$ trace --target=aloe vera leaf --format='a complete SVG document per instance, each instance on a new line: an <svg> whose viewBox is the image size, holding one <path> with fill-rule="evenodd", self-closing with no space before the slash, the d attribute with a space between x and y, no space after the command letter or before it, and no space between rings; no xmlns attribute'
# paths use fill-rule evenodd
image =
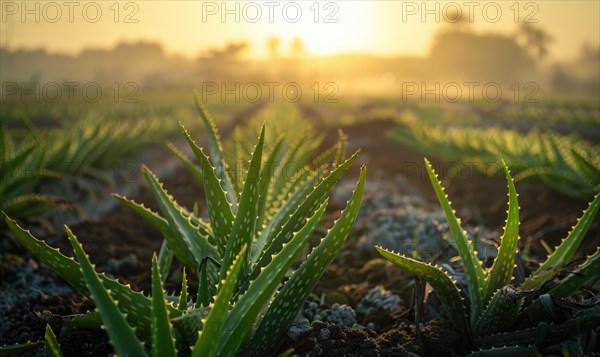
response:
<svg viewBox="0 0 600 357"><path fill-rule="evenodd" d="M291 179L289 170L292 165L297 167L301 164L295 158L299 150L306 144L305 140L298 140L291 148L287 150L275 172L274 179L269 190L269 196L267 200L267 204L272 204L267 208L271 208L279 202L286 199L288 195L283 191L288 181Z"/></svg>
<svg viewBox="0 0 600 357"><path fill-rule="evenodd" d="M600 207L600 194L596 194L593 201L589 205L588 209L583 214L571 231L558 247L555 248L554 253L539 267L539 271L551 266L563 265L568 263L576 251L596 216Z"/></svg>
<svg viewBox="0 0 600 357"><path fill-rule="evenodd" d="M186 352L191 352L190 347L194 345L198 337L198 333L202 328L202 322L206 317L210 311L210 307L203 307L199 308L190 308L185 313L178 317L170 319L173 325L176 339L176 346L180 354L190 354Z"/></svg>
<svg viewBox="0 0 600 357"><path fill-rule="evenodd" d="M471 324L473 324L480 315L482 311L482 297L485 286L485 274L482 267L472 246L468 240L465 233L460 225L460 221L456 216L446 195L429 161L425 159L426 168L431 182L444 212L454 239L455 243L463 264L467 280L468 290L471 306Z"/></svg>
<svg viewBox="0 0 600 357"><path fill-rule="evenodd" d="M51 327L47 323L45 331L45 357L62 357L62 352L61 354L60 346L53 331Z"/></svg>
<svg viewBox="0 0 600 357"><path fill-rule="evenodd" d="M347 138L344 132L340 129L339 131L338 129L338 137L336 156L334 163L337 165L341 164L343 162L346 152Z"/></svg>
<svg viewBox="0 0 600 357"><path fill-rule="evenodd" d="M211 290L211 284L208 278L208 261L204 261L204 263L200 266L198 274L198 290L197 294L196 307L204 306L205 307L209 306L212 295Z"/></svg>
<svg viewBox="0 0 600 357"><path fill-rule="evenodd" d="M523 357L530 356L536 356L536 350L534 346L506 346L504 347L498 347L489 349L481 350L470 353L467 357L508 357L519 356Z"/></svg>
<svg viewBox="0 0 600 357"><path fill-rule="evenodd" d="M239 252L242 246L251 244L254 236L258 211L259 189L262 154L264 141L265 129L263 124L258 142L254 150L241 195L237 214L234 221L230 236L228 240L220 272L220 279L225 279L228 267L230 267L235 257ZM245 271L246 256L242 256L242 271Z"/></svg>
<svg viewBox="0 0 600 357"><path fill-rule="evenodd" d="M96 307L102 318L103 325L105 328L109 337L109 341L117 354L121 356L130 356L137 357L146 355L142 345L137 338L135 334L135 329L128 324L125 314L121 312L117 304L110 295L109 290L103 285L82 247L68 227L67 226L66 230L74 252L78 260L82 275L85 281L91 297ZM125 301L121 304L126 305Z"/></svg>
<svg viewBox="0 0 600 357"><path fill-rule="evenodd" d="M35 142L31 142L22 148L19 148L19 151L6 160L7 161L2 162L2 169L8 169L7 171L3 171L1 175L4 177L5 175L9 175L10 169L13 172L19 172L19 171L27 161L28 158L33 151L38 147Z"/></svg>
<svg viewBox="0 0 600 357"><path fill-rule="evenodd" d="M98 141L93 139L100 137L101 125L96 125L92 127L88 127L87 133L82 129L79 136L80 142L71 158L70 164L77 164L76 168L78 171L81 170L82 165L89 163L82 159L88 155L92 148L98 145Z"/></svg>
<svg viewBox="0 0 600 357"><path fill-rule="evenodd" d="M596 252L588 257L573 273L563 279L548 292L553 296L560 297L564 297L568 296L578 289L589 280L600 273L600 248L597 248Z"/></svg>
<svg viewBox="0 0 600 357"><path fill-rule="evenodd" d="M473 327L473 334L476 336L482 336L502 332L509 331L518 318L519 309L522 299L511 297L510 294L508 285L495 291L488 305L484 310L481 316Z"/></svg>
<svg viewBox="0 0 600 357"><path fill-rule="evenodd" d="M521 345L528 345L533 344L539 341L540 336L544 336L543 341L545 345L552 345L579 335L588 330L596 328L600 325L600 308L596 306L585 311L583 315L568 320L560 324L555 324L544 322L539 323L533 328L521 331L510 332L477 338L473 341L475 346L479 348L488 348L494 346Z"/></svg>
<svg viewBox="0 0 600 357"><path fill-rule="evenodd" d="M596 216L600 207L600 194L596 194L594 199L583 213L582 217L578 219L577 223L568 234L566 238L562 240L559 246L555 248L554 252L541 264L539 268L526 279L521 285L521 289L527 290L539 287L545 282L547 278L543 278L544 276L543 272L554 267L565 265L569 262L573 255L575 253Z"/></svg>
<svg viewBox="0 0 600 357"><path fill-rule="evenodd" d="M311 159L314 155L315 150L320 147L325 135L321 133L316 136L310 140L307 140L304 138L299 139L305 141L305 145L302 146L303 150L299 151L297 156L296 156L295 160L298 165L295 167L301 168L309 164Z"/></svg>
<svg viewBox="0 0 600 357"><path fill-rule="evenodd" d="M224 162L233 163L233 173L230 177L235 187L236 192L240 192L244 188L240 186L240 178L242 174L241 170L240 163L243 162L245 151L241 154L239 153L244 149L240 148L245 141L245 138L242 138L239 134L239 132L236 127L236 130L233 135L234 137L232 141L231 147L227 150L230 154L231 158L230 160L226 157ZM251 152L248 152L248 156L251 157Z"/></svg>
<svg viewBox="0 0 600 357"><path fill-rule="evenodd" d="M113 193L112 196L116 198L120 202L132 210L146 220L153 226L159 230L163 235L167 235L164 233L170 233L168 221L152 210L144 205L121 195Z"/></svg>
<svg viewBox="0 0 600 357"><path fill-rule="evenodd" d="M131 200L124 196L117 194L113 193L112 196L125 205L131 209L136 213L145 219L162 233L170 232L170 229L167 220L162 217L157 213L153 211L144 205Z"/></svg>
<svg viewBox="0 0 600 357"><path fill-rule="evenodd" d="M44 343L41 341L28 341L28 342L10 345L0 345L0 356L13 356L21 354L34 349L42 345Z"/></svg>
<svg viewBox="0 0 600 357"><path fill-rule="evenodd" d="M302 170L297 173L296 179L290 181L285 187L284 192L290 198L285 202L291 201L291 203L300 199L304 198L308 190L312 189L316 179L326 176L332 170L344 162L343 158L345 154L345 137L340 130L340 140L334 145L317 157L307 166Z"/></svg>
<svg viewBox="0 0 600 357"><path fill-rule="evenodd" d="M111 134L110 127L107 126L98 131L98 132L87 138L85 146L84 155L80 155L75 162L79 165L79 170L83 171L86 166L90 164L99 165L99 158L101 158L110 146L116 144L114 141L109 139Z"/></svg>
<svg viewBox="0 0 600 357"><path fill-rule="evenodd" d="M251 342L251 355L264 355L268 348L272 347L286 331L315 285L322 275L329 264L336 256L349 235L358 214L363 194L366 175L366 167L362 166L360 176L356 188L340 217L329 231L326 236L292 275L272 301L255 334L254 341Z"/></svg>
<svg viewBox="0 0 600 357"><path fill-rule="evenodd" d="M58 207L64 206L64 202L39 194L28 194L15 197L4 201L0 203L0 211L15 217L25 217L37 215Z"/></svg>
<svg viewBox="0 0 600 357"><path fill-rule="evenodd" d="M386 259L405 270L428 282L436 292L437 296L444 306L450 320L454 325L465 337L469 337L471 333L462 297L455 283L450 276L438 267L389 251L381 247L375 246L376 250Z"/></svg>
<svg viewBox="0 0 600 357"><path fill-rule="evenodd" d="M167 146L170 151L174 153L180 160L188 170L194 176L198 182L202 182L203 180L202 170L195 164L182 152L174 145L168 141Z"/></svg>
<svg viewBox="0 0 600 357"><path fill-rule="evenodd" d="M502 161L508 185L508 195L509 201L508 206L507 217L497 257L495 259L492 267L488 274L486 286L487 290L484 299L485 304L497 290L507 285L511 282L515 265L515 257L518 249L517 245L519 238L519 214L518 195L515 188L514 181L511 176L506 163Z"/></svg>
<svg viewBox="0 0 600 357"><path fill-rule="evenodd" d="M300 230L295 234L290 242L284 245L283 249L279 253L275 255L272 261L255 280L251 282L246 292L240 296L237 302L234 306L225 324L224 334L221 338L219 350L219 356L232 356L238 349L243 342L263 307L280 283L285 274L308 241L318 223L321 219L327 205L325 202Z"/></svg>
<svg viewBox="0 0 600 357"><path fill-rule="evenodd" d="M174 249L174 253L178 258L183 254L183 262L188 259L184 254L189 254L193 259L191 268L197 270L201 261L206 257L210 257L214 259L220 259L217 249L209 243L207 238L199 235L198 228L194 226L189 218L186 218L182 210L178 208L173 199L164 189L162 185L157 178L147 167L143 166L142 172L145 179L159 205L162 213L166 218L169 223L171 234L175 238L168 242L170 247ZM166 235L165 239L170 238Z"/></svg>
<svg viewBox="0 0 600 357"><path fill-rule="evenodd" d="M560 193L582 200L586 200L589 196L599 192L593 187L591 187L587 184L582 185L582 184L574 180L574 177L571 173L562 171L560 172L555 172L550 169L540 169L540 179L544 184Z"/></svg>
<svg viewBox="0 0 600 357"><path fill-rule="evenodd" d="M202 218L198 217L197 208L197 204L195 207L196 212L188 212L185 208L178 205L177 207L181 210L185 218L191 221L193 225L197 226L198 231L201 236L206 237L211 244L216 246L216 240L213 234L209 223L204 221Z"/></svg>
<svg viewBox="0 0 600 357"><path fill-rule="evenodd" d="M310 166L316 168L332 163L335 167L344 161L344 157L346 152L346 148L347 138L341 129L338 132L338 141L313 160Z"/></svg>
<svg viewBox="0 0 600 357"><path fill-rule="evenodd" d="M591 161L584 157L575 149L571 148L571 153L573 158L577 165L578 170L583 173L591 184L596 184L600 182L600 167L596 167Z"/></svg>
<svg viewBox="0 0 600 357"><path fill-rule="evenodd" d="M112 194L115 198L138 214L160 231L165 239L162 243L159 253L158 260L161 276L166 279L171 265L173 256L174 254L172 249L168 245L168 241L172 241L176 239L173 235L167 221L162 217L145 206L118 194ZM193 264L189 258L190 257L183 257L182 263ZM179 252L179 255L183 255L183 252Z"/></svg>
<svg viewBox="0 0 600 357"><path fill-rule="evenodd" d="M282 227L286 221L294 211L313 189L317 173L306 170L298 179L301 183L299 188L282 204L276 208L271 206L271 210L275 210L273 214L268 214L268 222L257 237L253 248L250 253L250 262L255 263L261 255L266 246L271 243L277 233L277 229Z"/></svg>
<svg viewBox="0 0 600 357"><path fill-rule="evenodd" d="M152 346L152 356L171 356L175 357L177 354L175 347L175 341L173 337L173 330L169 318L167 306L168 304L165 299L162 284L163 279L161 278L156 255L154 255L152 259Z"/></svg>
<svg viewBox="0 0 600 357"><path fill-rule="evenodd" d="M61 317L64 324L68 326L75 326L83 328L92 329L99 329L102 325L102 321L100 316L97 311L90 311L83 314L66 315Z"/></svg>
<svg viewBox="0 0 600 357"><path fill-rule="evenodd" d="M2 191L13 196L29 192L38 181L43 178L56 179L63 177L63 174L45 169L32 169L20 173L19 175L9 176L2 184Z"/></svg>
<svg viewBox="0 0 600 357"><path fill-rule="evenodd" d="M158 260L159 271L162 278L163 282L167 279L174 255L172 250L170 249L166 240L163 240L159 251Z"/></svg>
<svg viewBox="0 0 600 357"><path fill-rule="evenodd" d="M220 178L228 200L231 203L234 214L237 207L237 193L230 177L227 172L227 167L225 162L219 134L215 123L212 117L205 108L204 108L199 99L199 93L196 92L194 97L197 109L202 118L208 133L210 154L216 165L215 172L217 177Z"/></svg>
<svg viewBox="0 0 600 357"><path fill-rule="evenodd" d="M188 296L187 277L186 272L184 266L182 273L182 282L181 293L179 297L179 302L177 307L178 309L179 310L183 312L187 310L188 306Z"/></svg>
<svg viewBox="0 0 600 357"><path fill-rule="evenodd" d="M190 219L194 224L198 226L200 234L208 237L214 239L214 237L210 223L206 222L202 218L198 216L198 212L197 203L195 203L194 210L195 211L189 212L184 208L180 207L183 211L184 215Z"/></svg>
<svg viewBox="0 0 600 357"><path fill-rule="evenodd" d="M277 233L271 242L266 246L256 264L250 276L251 279L257 276L260 272L261 268L266 266L270 261L272 255L280 251L282 244L289 241L293 232L298 230L300 225L311 213L315 211L327 196L333 187L352 164L361 151L356 151L350 158L340 165L321 181L296 209L292 215L288 217L287 221L282 222L281 228L276 230Z"/></svg>
<svg viewBox="0 0 600 357"><path fill-rule="evenodd" d="M205 320L202 321L203 327L194 346L192 353L192 357L212 356L216 354L217 348L219 344L219 338L222 334L222 330L228 314L229 302L232 296L237 283L240 272L243 265L245 255L248 246L246 244L239 250L239 254L235 257L218 294L217 295L209 313Z"/></svg>
<svg viewBox="0 0 600 357"><path fill-rule="evenodd" d="M258 229L262 229L263 223L266 217L265 214L267 206L268 191L271 183L277 158L281 150L283 141L283 137L276 142L274 147L270 153L266 161L261 170L260 185L260 190L258 208L258 212L257 225Z"/></svg>
<svg viewBox="0 0 600 357"><path fill-rule="evenodd" d="M306 149L300 153L299 157L295 158L293 164L297 169L290 176L290 171L286 170L284 174L287 179L281 193L281 197L289 197L304 183L304 178L309 176L311 172L317 173L321 177L326 175L333 168L329 167L323 167L326 165L317 165L314 161L311 166L316 169L312 170L310 165L312 164L307 162L313 155L314 150L319 146L314 143L310 143Z"/></svg>
<svg viewBox="0 0 600 357"><path fill-rule="evenodd" d="M30 233L19 226L16 222L5 215L5 220L9 228L18 241L29 251L33 254L44 264L50 268L70 285L85 296L91 296L80 269L80 264L76 262L73 258L69 258L63 255L55 248L50 247L44 242L33 237ZM138 292L134 292L128 285L122 285L116 280L107 278L104 274L97 274L98 278L102 280L103 285L107 287L111 292L111 294L116 300L126 302L121 307L126 314L131 324L135 326L141 337L149 340L151 332L149 328L150 324L151 302L149 298ZM178 316L182 314L175 309L170 307L171 316Z"/></svg>
<svg viewBox="0 0 600 357"><path fill-rule="evenodd" d="M598 248L596 252L590 256L571 274L563 279L547 293L554 297L566 297L572 294L593 277L598 275L600 271L600 248ZM537 322L548 318L540 299L536 299L527 308L523 319L525 326L529 325L533 322Z"/></svg>
<svg viewBox="0 0 600 357"><path fill-rule="evenodd" d="M203 174L203 178L202 182L207 199L207 206L212 229L219 246L226 247L234 219L232 208L228 199L226 193L221 185L222 181L217 178L215 169L210 163L208 158L200 148L195 143L191 138L183 126L182 129L187 140L198 160Z"/></svg>
<svg viewBox="0 0 600 357"><path fill-rule="evenodd" d="M14 141L11 134L8 129L6 124L4 122L0 127L0 163L4 165L14 154Z"/></svg>
<svg viewBox="0 0 600 357"><path fill-rule="evenodd" d="M60 146L56 145L52 145L51 140L47 140L42 144L41 142L40 145L44 145L42 149L43 155L40 162L44 162L45 168L49 164L54 164L59 163L64 164L68 162L69 152L73 146L74 141L73 138L73 129L71 129L63 135L62 142Z"/></svg>

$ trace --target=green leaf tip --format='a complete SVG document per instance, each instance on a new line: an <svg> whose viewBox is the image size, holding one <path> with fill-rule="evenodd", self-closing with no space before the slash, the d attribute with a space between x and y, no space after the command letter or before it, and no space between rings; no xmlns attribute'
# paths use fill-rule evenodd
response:
<svg viewBox="0 0 600 357"><path fill-rule="evenodd" d="M465 273L467 279L468 291L471 304L471 323L473 324L480 315L483 308L482 293L486 285L485 273L471 243L467 238L464 231L459 222L444 190L430 162L425 158L426 169L431 182L449 225L450 229L464 267Z"/></svg>
<svg viewBox="0 0 600 357"><path fill-rule="evenodd" d="M48 323L45 329L45 357L62 357L62 352L61 354L60 346L54 333L52 329Z"/></svg>

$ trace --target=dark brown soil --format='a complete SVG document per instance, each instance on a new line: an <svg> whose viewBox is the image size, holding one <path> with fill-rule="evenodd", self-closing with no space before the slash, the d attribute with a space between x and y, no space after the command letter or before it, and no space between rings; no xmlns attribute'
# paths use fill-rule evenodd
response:
<svg viewBox="0 0 600 357"><path fill-rule="evenodd" d="M420 334L416 333L414 326L408 326L402 329L392 329L384 333L380 334L368 329L356 329L318 321L312 324L312 328L301 336L298 341L294 342L285 338L278 353L289 352L303 356L344 356L348 357L359 356L387 357L396 356L408 356L409 351L422 356L448 356L463 355L467 352L466 345L458 332L448 323L436 320L429 320L420 330Z"/></svg>
<svg viewBox="0 0 600 357"><path fill-rule="evenodd" d="M45 332L46 325L50 325L56 335L61 347L64 356L107 356L112 350L107 338L106 333L102 330L92 330L67 327L63 328L61 316L83 313L94 309L94 305L80 293L74 292L51 295L46 295L37 301L16 307L3 316L3 324L8 327L7 331L0 339L0 345L43 340Z"/></svg>

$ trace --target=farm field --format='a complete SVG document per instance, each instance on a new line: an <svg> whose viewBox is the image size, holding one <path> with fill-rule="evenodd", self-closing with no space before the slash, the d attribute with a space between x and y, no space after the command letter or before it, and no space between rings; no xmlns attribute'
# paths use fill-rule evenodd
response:
<svg viewBox="0 0 600 357"><path fill-rule="evenodd" d="M449 2L433 2L441 18L429 23L432 10L411 2L283 2L311 19L253 22L246 11L262 3L235 2L223 15L217 2L174 2L172 6L159 2L94 3L112 18L49 21L49 5L40 3L40 21L31 22L16 2L1 3L0 85L0 356L375 356L600 356L600 42L597 19L590 16L600 5L582 1L569 8L559 3L497 3L511 19L448 20ZM147 23L165 23L161 31Z"/></svg>
<svg viewBox="0 0 600 357"><path fill-rule="evenodd" d="M427 115L435 108L420 108L419 102L391 109L386 98L352 98L350 103L341 103L332 115L316 105L279 103L212 109L216 121L234 185L242 185L243 168L254 146L252 139L265 121L265 158L283 137L289 146L307 136L313 137L302 158L306 164L326 147L335 147L342 130L346 154L362 149L347 173L333 189L320 226L300 255L305 257L336 219L355 187L362 163L369 171L360 209L350 236L301 307L299 320L277 342L278 354L292 348L299 354L319 348L340 349L333 338L321 343L310 338L324 328L365 353L396 354L404 351L433 356L451 344L457 353L466 353L459 331L443 318L442 305L431 294L417 307L412 289L418 283L411 275L381 258L374 245L442 266L456 279L464 274L461 262L453 258L458 252L450 237L451 230L430 184L423 156L431 160L471 241L476 238L479 249L478 258L489 265L495 256L506 216L507 194L504 176L499 162L483 171L472 163L490 164L496 156L460 146L460 141L472 146L489 144L489 125L474 113L463 124L452 122L452 126L470 125L468 139L434 137L436 131L448 126L441 117L424 117L421 125L417 116ZM66 222L91 257L97 270L131 285L131 289L149 294L152 290L150 264L153 254L161 250L163 233L126 205L119 204L112 193L125 196L156 212L165 212L138 169L142 163L158 174L165 189L182 208L209 222L210 213L202 183L177 156L194 157L176 129L165 131L169 118L162 117L160 135L149 124L142 129L144 140L137 133L134 148L115 152L115 160L85 160L94 170L70 171L68 179L44 175L26 188L48 201L47 212L40 217L36 202L15 208L10 217L20 218L21 225L67 256L74 254L60 226ZM36 263L36 251L27 252L5 231L3 239L3 262L2 345L42 340L47 323L62 328L60 340L63 353L101 355L113 350L105 333L71 325L66 316L83 313L93 308L93 301L80 295L45 266ZM525 277L568 233L597 191L599 176L588 175L571 156L565 158L575 172L580 172L588 192L582 193L579 181L545 181L543 177L526 176L516 182L520 209L518 260ZM565 135L547 129L521 134L507 119L497 131L540 137L553 135L548 145L567 145L598 170L598 138L577 136L577 123L573 134ZM600 233L597 219L592 218L572 260L578 263L596 251ZM207 132L193 106L176 115L203 147L210 144ZM171 294L181 294L181 263L174 259L165 269L164 289ZM420 328L422 340L414 339L414 311L426 315ZM188 295L197 296L200 283L190 275ZM586 283L588 294L600 287L597 273ZM4 126L5 136L26 131L22 125ZM117 142L132 139L109 135L103 140L115 140L110 146L119 151ZM120 121L117 127L128 133L139 126ZM518 177L518 162L510 160L509 169ZM21 229L11 223L12 235L20 235ZM557 272L556 279L569 276L569 271ZM273 179L277 180L285 172L275 169ZM177 155L162 143L170 140ZM104 119L101 128L110 128L111 120ZM30 126L38 127L44 119L33 120ZM456 148L452 150L435 146L444 143ZM515 147L515 158L526 149ZM12 138L21 145L29 138ZM406 139L411 132L418 144ZM284 175L304 175L302 170ZM297 185L296 179L280 183ZM557 165L557 172L569 172ZM420 131L433 137L417 136ZM280 145L281 160L286 160ZM295 164L286 169L300 169ZM506 142L502 148L510 152Z"/></svg>

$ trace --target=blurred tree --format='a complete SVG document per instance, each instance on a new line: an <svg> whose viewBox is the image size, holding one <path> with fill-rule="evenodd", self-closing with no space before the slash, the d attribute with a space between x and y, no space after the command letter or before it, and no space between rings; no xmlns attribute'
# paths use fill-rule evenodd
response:
<svg viewBox="0 0 600 357"><path fill-rule="evenodd" d="M246 42L233 42L227 44L224 48L220 49L214 49L210 51L210 57L217 60L226 61L236 61L240 59L243 53L250 45Z"/></svg>
<svg viewBox="0 0 600 357"><path fill-rule="evenodd" d="M272 36L267 39L267 49L269 54L271 58L275 58L278 57L281 42L279 38L276 36Z"/></svg>
<svg viewBox="0 0 600 357"><path fill-rule="evenodd" d="M443 20L447 25L441 29L441 32L471 32L471 23L469 20L469 15L464 13L457 8L453 7L444 13Z"/></svg>
<svg viewBox="0 0 600 357"><path fill-rule="evenodd" d="M306 53L305 47L303 42L301 38L297 37L295 37L292 42L291 45L291 54L293 58L298 59L302 58Z"/></svg>
<svg viewBox="0 0 600 357"><path fill-rule="evenodd" d="M548 44L554 40L554 37L549 34L544 30L529 23L522 23L519 27L517 34L517 38L523 43L523 45L533 57L540 60L547 56L548 49Z"/></svg>
<svg viewBox="0 0 600 357"><path fill-rule="evenodd" d="M478 34L469 32L451 31L441 31L435 38L429 57L429 71L440 79L472 81L490 81L502 83L511 83L519 79L523 74L527 73L534 67L532 59L513 37L493 34Z"/></svg>

